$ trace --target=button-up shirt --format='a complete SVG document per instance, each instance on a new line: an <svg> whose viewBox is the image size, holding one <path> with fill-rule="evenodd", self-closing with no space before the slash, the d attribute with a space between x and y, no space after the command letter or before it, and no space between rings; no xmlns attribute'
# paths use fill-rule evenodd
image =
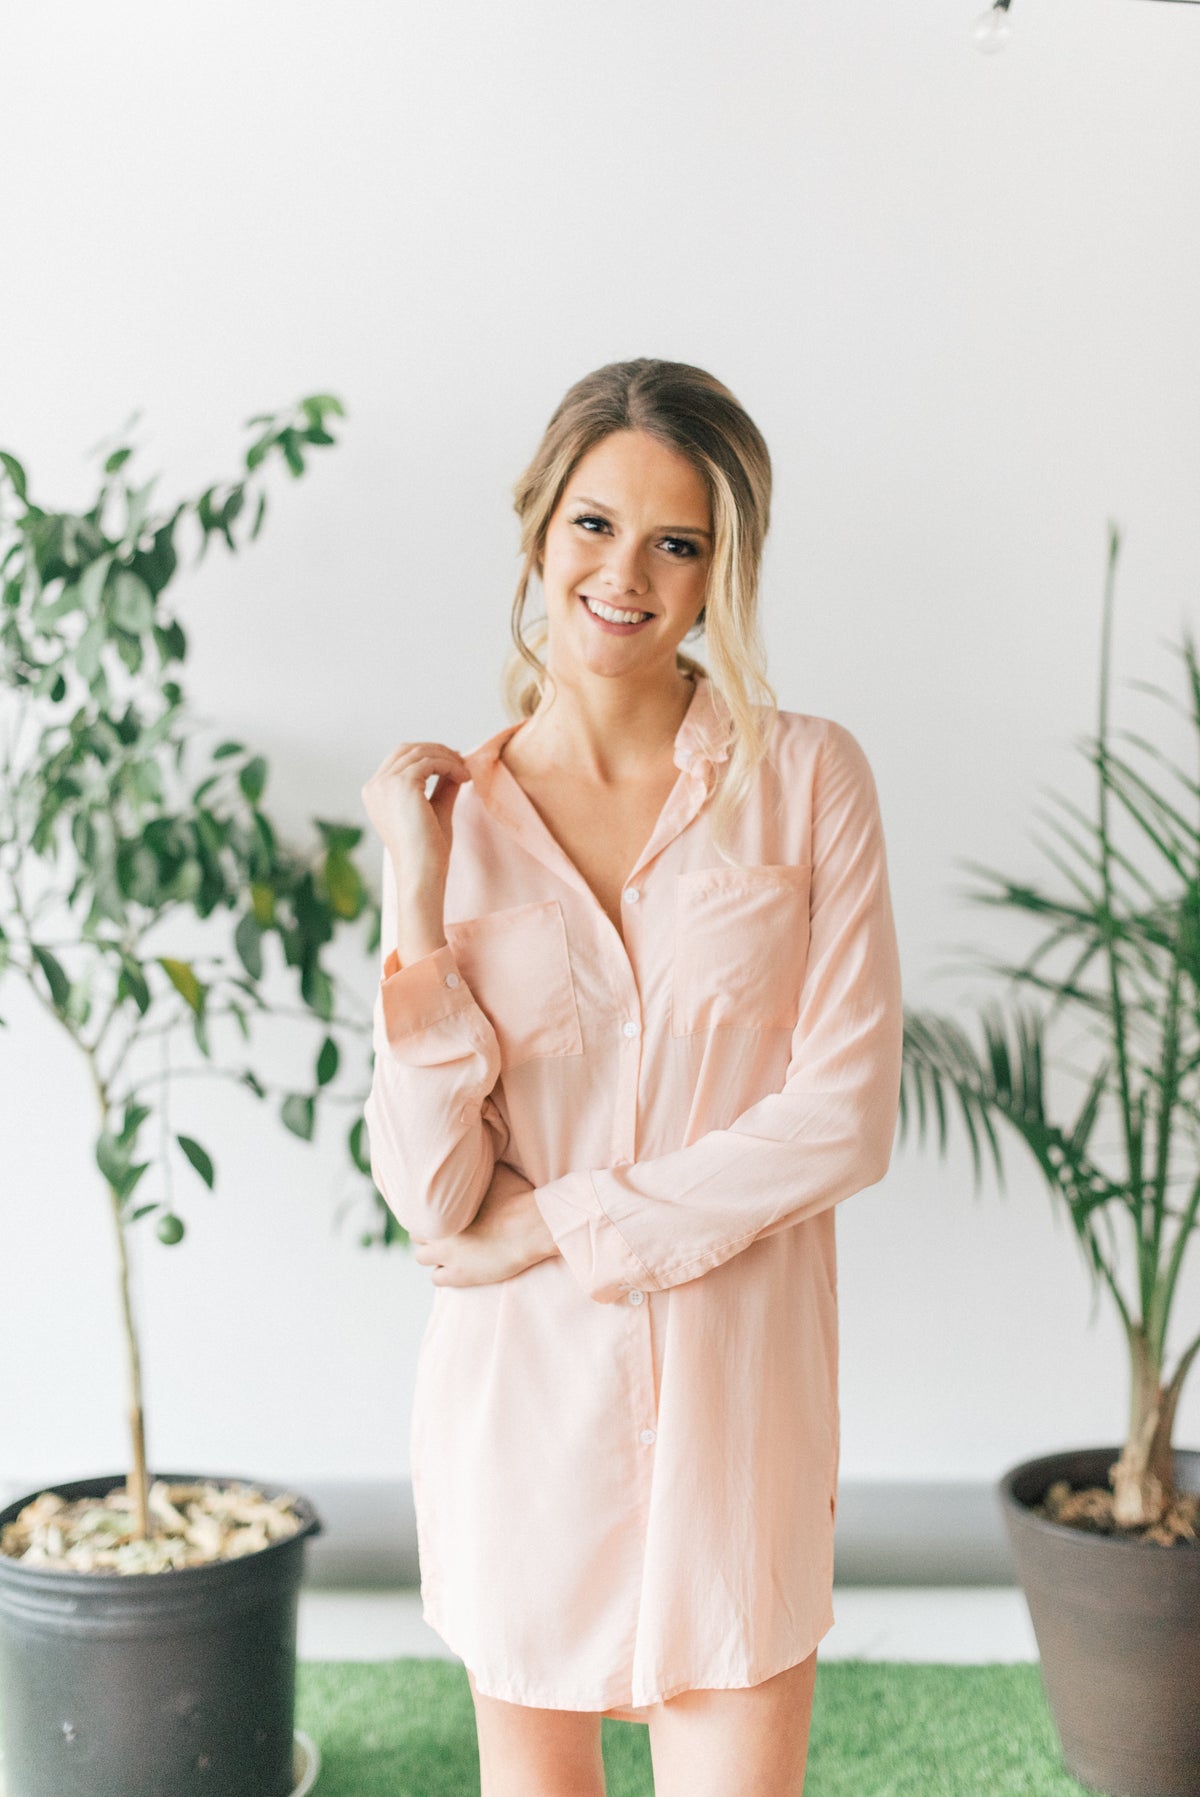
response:
<svg viewBox="0 0 1200 1797"><path fill-rule="evenodd" d="M532 1706L627 1713L687 1688L748 1687L807 1657L830 1627L839 1434L834 1206L882 1178L890 1162L899 1098L902 1032L900 969L875 781L858 739L833 719L783 710L734 828L731 866L709 836L713 788L730 746L706 677L701 675L673 746L678 779L624 884L620 932L499 754L521 723L507 725L465 757L472 776L456 797L444 912L446 945L402 967L395 950L396 897L387 855L383 867L383 970L375 1008L375 1068L366 1111L374 1178L397 1219L417 1237L437 1240L469 1225L501 1159L527 1177L559 1252L505 1281L436 1288L416 1370L410 1453L424 1614L489 1695Z"/></svg>

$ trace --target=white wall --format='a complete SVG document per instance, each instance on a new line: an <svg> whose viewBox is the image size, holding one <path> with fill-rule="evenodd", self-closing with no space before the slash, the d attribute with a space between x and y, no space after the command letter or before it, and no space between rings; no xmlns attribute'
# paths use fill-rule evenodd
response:
<svg viewBox="0 0 1200 1797"><path fill-rule="evenodd" d="M141 406L142 477L161 468L164 499L235 470L246 416L321 388L347 400L343 440L299 487L281 484L262 542L236 563L219 553L177 589L192 642L188 686L198 711L271 757L273 805L286 820L360 815L360 784L395 741L429 734L469 749L504 722L497 687L516 565L509 489L568 382L605 361L643 353L700 362L729 382L768 436L778 477L765 597L772 673L782 705L842 719L868 749L881 790L909 1004L954 1008L969 988L939 971L964 941L1019 954L1031 941L960 901L962 859L1040 877L1032 811L1047 783L1089 802L1087 770L1071 742L1094 725L1106 519L1125 527L1116 652L1120 679L1173 680L1166 639L1195 617L1199 555L1200 8L1135 0L1014 0L1011 48L987 59L969 41L977 0L776 0L494 5L68 4L11 10L3 30L0 443L23 458L43 504L78 504L91 492L87 450ZM153 1461L286 1477L392 1476L406 1471L411 1372L431 1290L406 1255L365 1255L333 1213L342 1184L338 1141L304 1147L231 1089L189 1081L175 1119L218 1151L219 1191L187 1190L188 1244L141 1257ZM843 1477L989 1477L1027 1453L1121 1437L1127 1400L1124 1350L1107 1306L1093 1318L1079 1248L1015 1146L1009 1195L973 1198L961 1140L951 1161L905 1146L884 1183L841 1208ZM1 990L0 1478L35 1482L123 1464L122 1396L106 1221L90 1156L90 1093L66 1046L10 980ZM1200 1446L1200 1375L1181 1409L1179 1444ZM375 968L348 951L344 963L369 1005ZM1178 1325L1200 1317L1200 1268L1193 1266ZM1127 721L1156 722L1148 701L1120 693Z"/></svg>

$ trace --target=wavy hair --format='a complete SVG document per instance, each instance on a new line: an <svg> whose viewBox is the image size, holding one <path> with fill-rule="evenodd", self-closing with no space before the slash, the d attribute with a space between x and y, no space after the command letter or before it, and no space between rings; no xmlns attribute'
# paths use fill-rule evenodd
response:
<svg viewBox="0 0 1200 1797"><path fill-rule="evenodd" d="M552 676L539 655L548 638L548 619L523 622L529 583L541 570L546 531L576 464L611 432L643 430L690 461L704 480L712 515L714 540L703 606L693 630L704 637L708 667L679 648L676 667L690 678L707 673L718 716L731 725L728 761L717 766L718 783L711 821L714 845L727 862L727 831L770 744L777 711L777 698L769 683L758 618L759 578L763 546L768 528L772 480L769 453L761 433L729 389L704 369L681 362L642 358L605 365L572 384L554 411L534 456L513 487L514 507L520 520L522 565L512 609L511 627L514 644L502 676L502 698L512 722L533 715Z"/></svg>

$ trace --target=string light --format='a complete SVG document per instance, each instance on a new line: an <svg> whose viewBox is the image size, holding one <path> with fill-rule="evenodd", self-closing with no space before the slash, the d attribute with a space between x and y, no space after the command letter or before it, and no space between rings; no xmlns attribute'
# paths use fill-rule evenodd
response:
<svg viewBox="0 0 1200 1797"><path fill-rule="evenodd" d="M1005 47L1011 34L1011 26L1008 14L1011 0L995 0L976 22L973 35L976 46L984 53L996 53Z"/></svg>
<svg viewBox="0 0 1200 1797"><path fill-rule="evenodd" d="M1011 24L1009 18L1011 0L995 0L976 21L973 35L976 46L984 53L993 53L1003 49L1011 37ZM1200 0L1159 0L1159 3L1200 4Z"/></svg>

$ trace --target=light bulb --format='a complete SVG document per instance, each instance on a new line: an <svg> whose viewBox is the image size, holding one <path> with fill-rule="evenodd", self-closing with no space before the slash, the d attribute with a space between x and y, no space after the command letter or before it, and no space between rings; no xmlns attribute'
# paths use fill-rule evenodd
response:
<svg viewBox="0 0 1200 1797"><path fill-rule="evenodd" d="M975 24L973 36L977 48L983 53L994 53L1004 49L1012 33L1008 12L1009 0L996 0L979 18Z"/></svg>

